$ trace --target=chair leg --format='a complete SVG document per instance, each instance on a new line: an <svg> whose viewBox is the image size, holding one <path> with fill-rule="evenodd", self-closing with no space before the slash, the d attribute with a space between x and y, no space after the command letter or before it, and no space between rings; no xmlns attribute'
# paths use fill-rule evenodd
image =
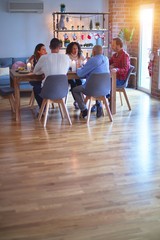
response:
<svg viewBox="0 0 160 240"><path fill-rule="evenodd" d="M72 125L72 123L68 112L67 108L63 99L60 101L60 103L67 118L70 125Z"/></svg>
<svg viewBox="0 0 160 240"><path fill-rule="evenodd" d="M89 99L88 113L87 116L87 124L89 124L91 111L91 107L92 99L87 97L85 97ZM87 101L88 101L88 100L87 99Z"/></svg>
<svg viewBox="0 0 160 240"><path fill-rule="evenodd" d="M44 127L46 127L47 120L49 108L50 102L50 100L47 100L46 108L45 112L44 123Z"/></svg>
<svg viewBox="0 0 160 240"><path fill-rule="evenodd" d="M54 108L54 103L52 103L54 102L50 103L50 109L54 109L55 107Z"/></svg>
<svg viewBox="0 0 160 240"><path fill-rule="evenodd" d="M30 98L29 105L32 109L33 108L35 100L34 91L32 89L31 97Z"/></svg>
<svg viewBox="0 0 160 240"><path fill-rule="evenodd" d="M127 96L126 91L127 90L123 89L123 93L128 106L129 110L131 110L131 107Z"/></svg>
<svg viewBox="0 0 160 240"><path fill-rule="evenodd" d="M40 111L38 117L39 122L40 121L42 117L43 111L44 113L45 106L47 102L47 100L45 99L43 99L42 105L40 109Z"/></svg>
<svg viewBox="0 0 160 240"><path fill-rule="evenodd" d="M121 106L123 106L123 104L121 92L119 92L120 99L121 103Z"/></svg>
<svg viewBox="0 0 160 240"><path fill-rule="evenodd" d="M67 104L68 98L68 93L67 96L65 98L65 104Z"/></svg>
<svg viewBox="0 0 160 240"><path fill-rule="evenodd" d="M9 101L11 106L12 111L15 113L15 99L13 94L12 93L9 97Z"/></svg>
<svg viewBox="0 0 160 240"><path fill-rule="evenodd" d="M62 107L62 106L59 102L58 104L60 111L62 119L64 119L65 118L64 113Z"/></svg>
<svg viewBox="0 0 160 240"><path fill-rule="evenodd" d="M84 103L87 104L87 103L90 98L87 96L84 98Z"/></svg>
<svg viewBox="0 0 160 240"><path fill-rule="evenodd" d="M103 105L104 101L102 99L102 113L104 117L105 115L104 109Z"/></svg>
<svg viewBox="0 0 160 240"><path fill-rule="evenodd" d="M103 99L103 103L104 102L108 115L111 122L113 121L112 115L109 107L108 98L107 100L105 96Z"/></svg>

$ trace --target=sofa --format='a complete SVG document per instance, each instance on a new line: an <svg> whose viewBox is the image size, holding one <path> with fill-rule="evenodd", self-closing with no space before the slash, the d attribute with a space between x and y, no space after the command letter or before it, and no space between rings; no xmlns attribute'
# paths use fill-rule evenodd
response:
<svg viewBox="0 0 160 240"><path fill-rule="evenodd" d="M8 87L10 86L10 82L9 69L14 68L12 67L19 65L16 63L26 64L26 62L28 58L26 57L17 57L15 58L10 57L6 58L0 58L0 88L4 87ZM30 82L21 82L20 85L20 91L30 91L32 90L32 86L28 83Z"/></svg>

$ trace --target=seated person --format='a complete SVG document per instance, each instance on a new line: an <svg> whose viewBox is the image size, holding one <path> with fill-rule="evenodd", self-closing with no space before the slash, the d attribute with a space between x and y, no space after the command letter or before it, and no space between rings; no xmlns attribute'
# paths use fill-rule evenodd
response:
<svg viewBox="0 0 160 240"><path fill-rule="evenodd" d="M117 77L116 83L117 87L123 85L127 76L129 68L130 68L130 61L128 53L123 49L123 40L122 42L121 38L117 37L118 38L113 38L112 43L112 48L115 53L113 55L109 60L110 68L111 71L114 67L116 70L116 79Z"/></svg>
<svg viewBox="0 0 160 240"><path fill-rule="evenodd" d="M45 76L45 78L50 75L65 74L67 74L69 67L69 61L70 63L69 57L65 54L58 53L61 47L61 43L58 38L54 38L50 41L50 45L51 53L46 54L42 56L41 57L35 66L33 73L37 74L38 75L44 74ZM43 100L41 96L39 95L43 86L45 79L42 81L42 85L35 88L34 87L34 91L35 97L39 107L41 107L42 102Z"/></svg>
<svg viewBox="0 0 160 240"><path fill-rule="evenodd" d="M28 62L30 62L32 67L31 66L32 70L33 70L40 57L45 54L47 54L47 52L44 44L40 43L36 45L34 52L34 54L29 58ZM38 85L42 86L41 85L41 81L30 81L30 83L33 87L33 88L37 86Z"/></svg>
<svg viewBox="0 0 160 240"><path fill-rule="evenodd" d="M86 78L86 83L87 81L87 80L92 73L109 73L109 61L107 57L102 54L103 51L102 46L98 45L95 45L92 50L92 56L83 67L77 69L77 75L82 78ZM82 116L84 119L87 115L88 111L83 99L82 96L83 91L85 87L85 83L84 85L82 85L74 87L72 91L75 99L76 101L77 102L82 114ZM102 114L102 107L100 103L97 106L97 117L100 117Z"/></svg>
<svg viewBox="0 0 160 240"><path fill-rule="evenodd" d="M34 54L29 58L28 62L30 62L33 68L34 68L39 59L42 55L47 54L47 52L44 44L40 43L36 45L34 52Z"/></svg>
<svg viewBox="0 0 160 240"><path fill-rule="evenodd" d="M120 39L122 38L116 37L118 38L113 38L112 43L112 48L115 53L113 55L109 60L110 68L111 71L114 68L116 71L116 85L117 87L123 85L127 76L130 65L130 61L128 53L123 49L123 41ZM92 106L91 111L91 112L95 112L97 107L96 104ZM107 98L111 96L106 96Z"/></svg>
<svg viewBox="0 0 160 240"><path fill-rule="evenodd" d="M86 58L82 55L82 51L80 46L79 43L75 42L71 42L67 47L66 49L66 53L69 57L71 60L75 60L78 68L79 67L80 67L85 59ZM77 86L81 85L85 82L84 81L83 79L71 79L73 80L69 80L69 83L71 87L71 91L72 93L72 89ZM74 101L74 103L75 109L79 109L78 105L76 101ZM74 96L73 97L74 99Z"/></svg>

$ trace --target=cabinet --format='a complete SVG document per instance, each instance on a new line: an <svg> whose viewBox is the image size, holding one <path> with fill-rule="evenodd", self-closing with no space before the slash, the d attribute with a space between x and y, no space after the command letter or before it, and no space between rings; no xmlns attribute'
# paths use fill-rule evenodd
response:
<svg viewBox="0 0 160 240"><path fill-rule="evenodd" d="M109 13L107 12L98 13L92 12L93 13L69 12L55 12L51 15L53 15L53 36L60 39L62 42L62 49L65 49L68 43L73 41L77 41L81 46L83 52L84 52L90 56L93 46L97 44L102 46L104 50L104 54L108 56L109 46L109 33L108 22Z"/></svg>

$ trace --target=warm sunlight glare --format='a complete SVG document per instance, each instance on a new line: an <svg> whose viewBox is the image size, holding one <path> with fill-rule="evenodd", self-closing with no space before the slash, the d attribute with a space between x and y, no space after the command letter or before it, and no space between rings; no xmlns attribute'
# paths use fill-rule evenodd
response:
<svg viewBox="0 0 160 240"><path fill-rule="evenodd" d="M140 19L141 23L146 23L147 22L151 23L153 20L153 13L152 9L141 9L140 12Z"/></svg>

